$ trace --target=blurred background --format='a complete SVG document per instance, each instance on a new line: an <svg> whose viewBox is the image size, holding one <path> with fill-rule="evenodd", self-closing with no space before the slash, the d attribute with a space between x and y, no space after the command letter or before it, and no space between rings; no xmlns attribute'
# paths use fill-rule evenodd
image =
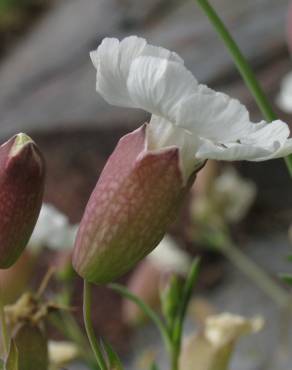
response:
<svg viewBox="0 0 292 370"><path fill-rule="evenodd" d="M144 37L151 43L176 51L199 81L239 99L247 106L255 122L263 118L243 83L224 46L194 0L0 0L0 137L1 143L15 133L22 131L32 136L39 145L46 157L48 169L45 201L52 204L67 216L73 225L80 221L85 205L108 156L121 135L138 126L148 118L144 112L113 107L104 102L95 92L95 71L89 59L89 52L97 47L105 36L121 38L133 34ZM282 335L282 326L291 329L287 322L282 324L283 313L264 291L256 286L250 277L218 252L204 247L196 235L190 210L193 199L189 198L178 221L171 231L178 245L193 255L203 255L203 268L199 285L199 295L218 311L229 311L249 316L260 314L266 318L267 326L254 340L244 342L234 358L234 370L267 369L270 361L268 354L274 353ZM288 232L292 217L291 182L282 159L261 163L235 163L234 167L238 174L253 184L256 193L244 215L230 225L230 233L242 252L262 267L272 280L278 280L278 274L292 269L286 258L290 251ZM292 126L292 115L281 110L275 102L281 88L281 80L292 68L287 31L288 0L216 0L212 2L228 26L256 73L278 116ZM121 299L104 288L99 288L96 292L95 318L97 330L111 339L133 368L138 369L137 358L132 355L135 342L135 353L144 346L150 350L154 347L158 348L155 329L148 325L137 331L131 328L121 314ZM76 279L76 294L73 298L73 304L80 307L81 301L80 293L81 283ZM219 164L211 177L213 182L217 175L224 172L224 165ZM46 256L41 261L41 272L48 265ZM203 190L197 189L194 196L200 198ZM208 181L207 176L201 180L204 188Z"/></svg>

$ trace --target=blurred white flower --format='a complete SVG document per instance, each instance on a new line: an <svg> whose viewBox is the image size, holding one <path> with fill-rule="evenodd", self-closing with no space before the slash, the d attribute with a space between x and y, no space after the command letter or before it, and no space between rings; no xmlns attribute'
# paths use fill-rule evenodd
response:
<svg viewBox="0 0 292 370"><path fill-rule="evenodd" d="M288 113L292 113L292 72L290 72L286 75L285 75L281 83L280 90L280 91L276 99L276 101L278 105L284 112Z"/></svg>
<svg viewBox="0 0 292 370"><path fill-rule="evenodd" d="M223 172L214 182L213 193L214 191L214 197L223 204L223 210L225 218L228 222L239 222L248 212L255 200L257 191L256 186L252 181L241 177L235 169L231 167L227 167Z"/></svg>
<svg viewBox="0 0 292 370"><path fill-rule="evenodd" d="M53 369L58 368L67 364L75 360L79 357L80 353L80 352L78 348L75 344L71 342L59 341L49 341L48 347L49 355L49 359L50 365Z"/></svg>
<svg viewBox="0 0 292 370"><path fill-rule="evenodd" d="M178 274L184 276L186 276L191 266L192 260L189 254L181 249L179 247L174 239L170 235L166 235L159 244L147 257L148 260L162 272L169 272Z"/></svg>
<svg viewBox="0 0 292 370"><path fill-rule="evenodd" d="M227 166L219 176L215 178L209 188L209 191L199 197L194 197L191 206L192 217L197 221L209 224L210 225L221 225L227 223L236 223L240 221L245 217L255 200L257 192L256 185L251 181L240 176L235 169Z"/></svg>
<svg viewBox="0 0 292 370"><path fill-rule="evenodd" d="M33 249L37 249L45 246L53 250L70 249L73 247L74 242L77 231L78 225L71 225L67 217L56 209L55 207L49 204L44 203L41 210L36 226L29 242L29 247Z"/></svg>
<svg viewBox="0 0 292 370"><path fill-rule="evenodd" d="M96 89L107 102L114 105L125 107L140 108L151 113L152 117L147 130L147 149L155 151L172 146L179 148L181 168L186 180L189 176L200 163L207 159L260 161L285 156L292 152L292 139L288 139L290 133L287 124L279 120L268 123L264 121L257 123L251 122L248 111L239 101L198 83L194 76L185 67L181 58L175 53L163 48L147 44L146 40L135 36L125 38L121 42L113 38L106 38L97 49L91 53L91 58L97 71Z"/></svg>
<svg viewBox="0 0 292 370"><path fill-rule="evenodd" d="M233 352L237 341L241 336L257 332L262 329L264 323L262 318L258 317L253 319L246 319L246 318L228 313L224 313L208 317L201 332L196 333L185 339L180 359L180 368L184 370L227 370Z"/></svg>
<svg viewBox="0 0 292 370"><path fill-rule="evenodd" d="M206 322L205 333L206 337L213 345L218 347L223 346L239 338L240 336L260 331L263 327L264 323L262 318L258 317L251 319L247 319L241 316L228 313L222 313L222 314L211 316L207 318Z"/></svg>

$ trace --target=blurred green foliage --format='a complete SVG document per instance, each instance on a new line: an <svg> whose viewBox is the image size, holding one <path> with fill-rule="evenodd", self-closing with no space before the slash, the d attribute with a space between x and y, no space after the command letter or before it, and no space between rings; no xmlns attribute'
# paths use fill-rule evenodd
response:
<svg viewBox="0 0 292 370"><path fill-rule="evenodd" d="M30 0L0 0L0 12L3 12L12 10L20 7L24 7L28 5L33 1Z"/></svg>
<svg viewBox="0 0 292 370"><path fill-rule="evenodd" d="M0 0L0 12L9 11L19 9L24 9L28 7L35 6L41 6L48 2L47 0Z"/></svg>
<svg viewBox="0 0 292 370"><path fill-rule="evenodd" d="M25 29L29 27L32 23L47 6L51 0L0 0L0 54L4 51L9 48L14 39L16 35L21 35Z"/></svg>

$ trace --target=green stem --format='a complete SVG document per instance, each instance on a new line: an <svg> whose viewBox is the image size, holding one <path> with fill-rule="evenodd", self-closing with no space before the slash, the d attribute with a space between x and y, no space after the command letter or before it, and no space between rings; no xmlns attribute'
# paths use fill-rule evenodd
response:
<svg viewBox="0 0 292 370"><path fill-rule="evenodd" d="M167 328L164 323L152 308L151 308L137 296L129 291L130 290L120 284L114 283L107 285L113 290L120 294L125 298L131 301L136 304L155 325L159 330L163 340L164 340L165 346L168 352L171 353L172 351L172 344L170 336L168 332Z"/></svg>
<svg viewBox="0 0 292 370"><path fill-rule="evenodd" d="M9 339L7 325L5 316L2 294L0 290L0 296L1 294L0 301L0 317L1 327L1 331L3 346L3 350L5 355L7 355L9 350Z"/></svg>
<svg viewBox="0 0 292 370"><path fill-rule="evenodd" d="M173 350L172 348L173 355L177 357L177 363L180 353L181 349L181 345L183 333L183 326L185 319L187 311L194 287L198 277L199 271L199 260L197 257L193 262L187 277L183 291L183 294L181 299L181 303L177 317L174 323L172 335Z"/></svg>
<svg viewBox="0 0 292 370"><path fill-rule="evenodd" d="M171 355L171 370L179 370L179 354L176 348L173 347Z"/></svg>
<svg viewBox="0 0 292 370"><path fill-rule="evenodd" d="M83 304L83 310L84 322L88 338L98 364L101 370L107 370L107 366L98 342L95 335L91 316L91 304L92 300L91 287L91 283L88 282L84 280Z"/></svg>
<svg viewBox="0 0 292 370"><path fill-rule="evenodd" d="M216 12L213 7L209 4L208 0L197 0L197 1L222 39L230 53L240 73L246 84L256 101L258 106L263 114L267 121L272 121L276 119L276 116L266 96L249 64L247 60L242 53L237 44L227 29L225 25ZM288 155L285 159L286 164L290 175L292 176L292 155Z"/></svg>
<svg viewBox="0 0 292 370"><path fill-rule="evenodd" d="M181 351L181 347L183 332L183 326L185 319L188 306L191 298L195 283L196 283L199 271L199 259L195 259L193 262L189 272L184 286L183 293L181 299L181 303L173 326L173 330L171 334L171 345L170 349L171 363L171 370L179 370L179 359Z"/></svg>

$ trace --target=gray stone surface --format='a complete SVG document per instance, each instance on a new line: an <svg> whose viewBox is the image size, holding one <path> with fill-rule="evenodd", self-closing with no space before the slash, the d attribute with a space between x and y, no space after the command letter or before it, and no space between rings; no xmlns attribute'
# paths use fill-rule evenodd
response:
<svg viewBox="0 0 292 370"><path fill-rule="evenodd" d="M104 103L94 91L95 72L89 60L88 54L90 50L96 47L103 37L108 36L122 37L128 34L136 34L144 36L151 42L177 51L185 58L186 64L202 82L210 82L229 74L232 69L232 63L226 51L206 19L193 1L171 1L172 7L167 6L165 0L138 1L130 0L58 0L48 13L5 59L0 66L0 138L18 131L47 130L62 126L68 128L73 126L102 125L115 125L127 122L135 125L146 117L143 113L115 108ZM251 60L256 61L273 56L284 43L284 20L288 0L249 0L243 1L217 0L215 5L223 16L245 53Z"/></svg>

